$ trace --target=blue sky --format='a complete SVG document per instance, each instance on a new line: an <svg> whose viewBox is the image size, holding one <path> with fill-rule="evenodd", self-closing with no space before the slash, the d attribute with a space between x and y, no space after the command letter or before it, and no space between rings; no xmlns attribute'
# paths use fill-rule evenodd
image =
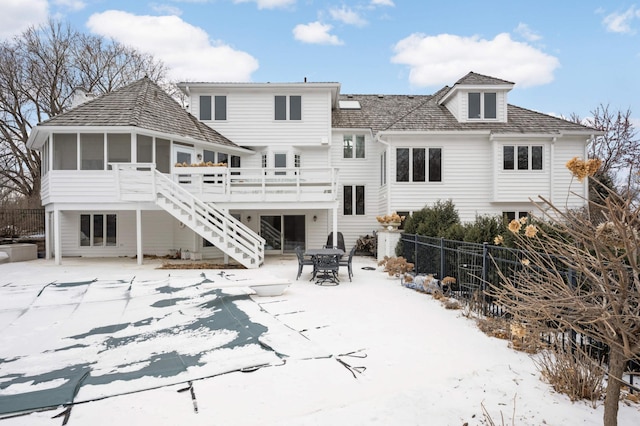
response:
<svg viewBox="0 0 640 426"><path fill-rule="evenodd" d="M474 1L363 0L359 1L263 0L0 0L0 38L6 39L32 25L44 22L50 16L70 23L76 29L114 39L150 53L164 61L176 81L242 81L267 82L333 81L341 83L341 93L430 94L473 71L505 79L517 83L509 98L510 103L545 113L568 116L573 112L585 117L601 103L615 110L631 109L635 118L640 118L640 3L601 0L563 1Z"/></svg>

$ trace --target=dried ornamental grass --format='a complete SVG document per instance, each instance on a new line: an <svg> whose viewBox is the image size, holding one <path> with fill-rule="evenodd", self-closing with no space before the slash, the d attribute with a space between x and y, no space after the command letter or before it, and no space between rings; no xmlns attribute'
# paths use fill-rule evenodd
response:
<svg viewBox="0 0 640 426"><path fill-rule="evenodd" d="M398 223L402 222L405 218L405 216L401 216L399 215L395 212L392 213L388 215L380 216L376 217L377 221L382 224L394 223Z"/></svg>
<svg viewBox="0 0 640 426"><path fill-rule="evenodd" d="M553 351L549 350L541 352L539 356L534 359L536 366L545 378L554 388L558 392L567 394L572 401L585 399L590 401L594 404L603 397L605 373L602 367L584 352L576 348L573 353L563 350Z"/></svg>

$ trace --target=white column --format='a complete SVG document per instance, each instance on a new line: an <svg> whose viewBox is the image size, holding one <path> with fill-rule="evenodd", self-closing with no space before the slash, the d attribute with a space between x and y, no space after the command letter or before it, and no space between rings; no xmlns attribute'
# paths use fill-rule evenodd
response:
<svg viewBox="0 0 640 426"><path fill-rule="evenodd" d="M45 211L45 259L50 260L52 255L51 250L51 239L50 241L51 235L51 214L49 211Z"/></svg>
<svg viewBox="0 0 640 426"><path fill-rule="evenodd" d="M142 227L141 210L139 206L136 210L136 230L137 236L136 234L137 254L137 264L142 266L143 260L142 235Z"/></svg>
<svg viewBox="0 0 640 426"><path fill-rule="evenodd" d="M56 266L61 264L61 236L60 215L60 211L56 208L54 208L54 222L53 226L54 230L54 240L55 262Z"/></svg>
<svg viewBox="0 0 640 426"><path fill-rule="evenodd" d="M337 206L333 208L333 218L332 216L333 224L332 223L333 231L333 239L332 243L333 247L337 247L338 245L337 240L338 242L338 208Z"/></svg>

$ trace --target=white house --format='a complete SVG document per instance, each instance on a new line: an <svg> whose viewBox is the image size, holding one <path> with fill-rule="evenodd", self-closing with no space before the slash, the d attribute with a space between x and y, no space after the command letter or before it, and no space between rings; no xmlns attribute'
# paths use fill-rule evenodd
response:
<svg viewBox="0 0 640 426"><path fill-rule="evenodd" d="M507 99L513 83L472 72L432 95L340 95L340 83L221 83L191 82L178 85L188 98L189 113L147 78L87 102L36 126L27 145L42 152L42 201L47 213L47 255L60 263L63 256L137 256L140 263L145 254L163 255L180 248L205 257L229 256L248 267L259 267L266 254L291 252L297 246L318 247L326 243L328 233L343 233L347 247L378 227L376 217L393 211L411 213L439 200L452 200L464 221L474 220L477 215L496 214L518 217L531 210L530 198L542 195L559 204L574 208L584 205L581 198L568 192L571 178L564 165L571 157L586 157L586 145L596 130L508 104ZM586 184L579 184L579 192L586 194Z"/></svg>

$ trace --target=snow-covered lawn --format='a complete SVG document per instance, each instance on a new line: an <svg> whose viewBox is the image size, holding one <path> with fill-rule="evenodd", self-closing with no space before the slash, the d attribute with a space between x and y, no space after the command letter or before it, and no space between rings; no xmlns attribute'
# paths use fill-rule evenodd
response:
<svg viewBox="0 0 640 426"><path fill-rule="evenodd" d="M64 259L60 267L47 260L0 264L0 412L0 425L61 425L64 407L13 417L16 405L30 406L66 395L76 403L68 414L68 425L106 424L201 425L444 425L484 425L483 405L497 424L534 425L602 425L602 405L594 409L588 402L571 402L542 381L529 355L509 349L508 342L486 336L458 310L446 310L438 300L403 287L380 271L373 258L355 257L353 283L342 270L340 286L319 286L309 281L309 269L296 281L297 264L294 257L269 257L260 270L160 270L158 261L148 260L141 267L132 259ZM271 278L292 280L292 284L282 296L256 297L246 284ZM640 425L640 406L620 403L619 425Z"/></svg>

